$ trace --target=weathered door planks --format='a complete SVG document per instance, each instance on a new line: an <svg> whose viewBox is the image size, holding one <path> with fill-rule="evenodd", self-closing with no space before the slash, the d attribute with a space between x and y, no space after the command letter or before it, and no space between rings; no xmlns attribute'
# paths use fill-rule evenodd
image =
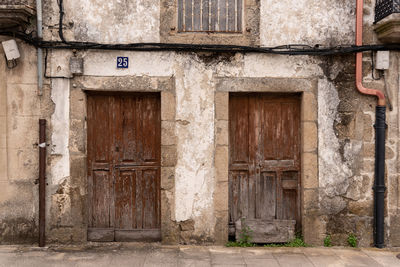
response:
<svg viewBox="0 0 400 267"><path fill-rule="evenodd" d="M258 94L231 94L229 108L229 126L230 130L229 141L229 214L230 233L233 233L235 222L243 217L249 219L275 220L292 219L296 220L296 229L301 230L300 197L300 153L299 149L300 139L300 97L296 95Z"/></svg>
<svg viewBox="0 0 400 267"><path fill-rule="evenodd" d="M104 94L88 94L88 112L87 116L88 126L88 170L89 222L88 240L110 241L151 240L160 239L160 155L161 137L160 99L159 94Z"/></svg>

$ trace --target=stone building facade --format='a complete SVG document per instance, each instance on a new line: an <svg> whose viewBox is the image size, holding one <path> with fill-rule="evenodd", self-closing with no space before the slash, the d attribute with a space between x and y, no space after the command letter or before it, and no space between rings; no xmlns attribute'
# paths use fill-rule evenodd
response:
<svg viewBox="0 0 400 267"><path fill-rule="evenodd" d="M229 97L235 93L295 93L301 96L300 135L301 180L300 203L303 237L308 244L321 245L328 234L335 245L344 245L351 232L358 237L359 245L367 247L373 244L374 120L376 98L359 94L355 87L355 54L328 56L295 56L255 53L210 53L171 51L131 51L48 49L43 94L38 96L36 48L17 39L20 55L16 68L7 69L3 49L0 53L0 243L17 243L36 242L38 235L38 118L47 119L47 143L46 232L47 242L71 243L86 242L88 225L87 136L87 95L91 92L152 92L161 94L161 171L160 175L161 217L161 239L162 243L201 244L224 244L228 241L229 191ZM297 1L245 0L245 33L178 33L177 28L177 1L167 0L103 1L101 0L64 1L64 37L69 41L118 44L125 43L171 43L226 44L269 47L290 44L330 46L354 44L355 1L325 1L305 0ZM371 53L364 53L363 80L366 86L386 91L392 107L387 113L385 223L385 243L389 246L400 246L399 118L399 53L390 51L390 67L381 79L375 81L372 71ZM56 0L43 0L43 40L58 41L59 8ZM375 1L366 1L364 9L364 44L380 43L373 29ZM83 58L83 75L75 75L70 72L69 59L75 56ZM129 57L129 69L116 69L116 59L120 56ZM10 36L0 35L0 41L10 40Z"/></svg>

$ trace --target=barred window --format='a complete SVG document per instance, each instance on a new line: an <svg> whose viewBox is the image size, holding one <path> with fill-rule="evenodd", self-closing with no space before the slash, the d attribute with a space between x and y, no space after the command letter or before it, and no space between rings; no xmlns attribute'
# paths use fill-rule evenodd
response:
<svg viewBox="0 0 400 267"><path fill-rule="evenodd" d="M178 0L178 32L211 32L234 33L238 33L242 32L242 6L243 0Z"/></svg>

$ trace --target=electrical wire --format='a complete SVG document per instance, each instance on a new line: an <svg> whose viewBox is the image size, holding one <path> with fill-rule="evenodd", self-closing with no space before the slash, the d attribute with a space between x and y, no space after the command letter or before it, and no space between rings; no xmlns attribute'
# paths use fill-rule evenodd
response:
<svg viewBox="0 0 400 267"><path fill-rule="evenodd" d="M380 80L382 77L383 76L379 74L379 77L377 78L375 78L374 71L375 73L375 68L374 53L375 52L371 51L371 72L373 80Z"/></svg>
<svg viewBox="0 0 400 267"><path fill-rule="evenodd" d="M0 31L0 35L4 35L16 37L37 48L50 49L63 49L86 50L94 49L101 50L147 51L166 51L189 52L197 52L238 53L263 53L268 54L291 55L326 56L360 53L359 52L387 50L400 51L400 44L368 45L358 46L352 45L328 47L322 47L318 44L312 46L305 44L291 44L272 47L261 47L249 46L227 45L197 44L167 43L141 43L119 44L109 44L90 42L84 42L68 41L64 38L63 31L63 21L64 15L63 0L58 0L59 14L59 20L58 33L61 41L44 41L22 32Z"/></svg>
<svg viewBox="0 0 400 267"><path fill-rule="evenodd" d="M67 43L63 35L63 18L64 14L63 7L63 0L58 0L59 10L59 27L58 31L59 35L60 38L63 43Z"/></svg>
<svg viewBox="0 0 400 267"><path fill-rule="evenodd" d="M247 53L264 53L269 54L292 55L325 56L349 54L370 51L378 51L385 50L400 51L400 44L367 45L359 46L351 45L345 46L323 47L317 45L313 47L308 45L297 45L299 44L270 47L239 46L235 45L190 44L168 43L141 43L119 44L108 44L89 42L78 42L56 41L43 41L21 32L0 31L0 35L12 36L38 48L49 49L63 49L90 50L94 49L99 50L113 50L136 51L166 51L189 52L209 52L230 53L234 52Z"/></svg>

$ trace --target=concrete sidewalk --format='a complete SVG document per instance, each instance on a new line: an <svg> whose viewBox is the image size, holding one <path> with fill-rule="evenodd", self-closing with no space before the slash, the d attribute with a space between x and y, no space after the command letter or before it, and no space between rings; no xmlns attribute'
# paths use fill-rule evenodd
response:
<svg viewBox="0 0 400 267"><path fill-rule="evenodd" d="M54 266L91 266L100 267L105 266L109 267L132 266L268 266L272 267L277 266L349 266L353 267L360 266L400 266L400 260L395 256L400 253L400 249L385 249L381 250L370 248L364 249L338 248L237 248L194 246L164 246L157 244L129 243L90 243L83 246L61 246L42 248L23 246L0 246L0 267L21 266L37 267Z"/></svg>

